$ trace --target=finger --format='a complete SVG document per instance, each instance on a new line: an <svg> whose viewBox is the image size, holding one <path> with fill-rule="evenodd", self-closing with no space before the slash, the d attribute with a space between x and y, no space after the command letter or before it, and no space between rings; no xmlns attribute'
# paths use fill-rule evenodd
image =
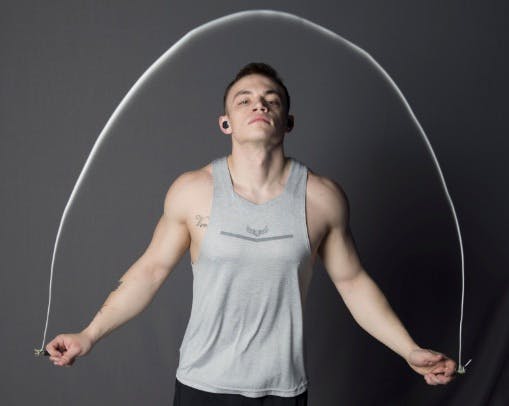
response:
<svg viewBox="0 0 509 406"><path fill-rule="evenodd" d="M448 359L445 364L445 368L446 370L445 374L449 376L454 375L457 369L457 365L455 361L450 359Z"/></svg>
<svg viewBox="0 0 509 406"><path fill-rule="evenodd" d="M432 368L437 365L440 361L440 358L437 358L433 356L434 357L426 358L421 361L421 366Z"/></svg>
<svg viewBox="0 0 509 406"><path fill-rule="evenodd" d="M62 357L61 359L55 361L54 364L54 365L59 366L67 366L69 365L69 361L66 359Z"/></svg>
<svg viewBox="0 0 509 406"><path fill-rule="evenodd" d="M64 358L60 365L60 366L69 367L73 365L76 359L76 357L71 357L73 358Z"/></svg>
<svg viewBox="0 0 509 406"><path fill-rule="evenodd" d="M431 374L426 374L425 376L426 382L430 385L434 385L432 386L436 385L435 380L434 382L433 375Z"/></svg>
<svg viewBox="0 0 509 406"><path fill-rule="evenodd" d="M437 380L438 380L439 384L445 384L449 383L452 379L451 377L448 377L444 375L440 375L436 376Z"/></svg>
<svg viewBox="0 0 509 406"><path fill-rule="evenodd" d="M66 340L63 340L58 342L56 347L58 351L62 352L60 353L65 353L68 349L69 344L68 344Z"/></svg>
<svg viewBox="0 0 509 406"><path fill-rule="evenodd" d="M69 349L73 344L72 338L66 335L61 335L57 338L59 338L56 342L56 349L62 353L63 355L66 351L70 350Z"/></svg>
<svg viewBox="0 0 509 406"><path fill-rule="evenodd" d="M62 366L63 364L63 362L62 357L51 357L50 360L56 366Z"/></svg>
<svg viewBox="0 0 509 406"><path fill-rule="evenodd" d="M435 385L440 384L441 382L438 376L439 375L437 375L433 373L429 373L428 375L430 380L434 386Z"/></svg>
<svg viewBox="0 0 509 406"><path fill-rule="evenodd" d="M79 348L75 346L71 346L62 356L61 359L62 365L72 365L76 356L80 353L80 348Z"/></svg>
<svg viewBox="0 0 509 406"><path fill-rule="evenodd" d="M63 355L65 356L62 356L61 360L57 361L57 365L64 366L65 366L69 365L72 359L67 356Z"/></svg>
<svg viewBox="0 0 509 406"><path fill-rule="evenodd" d="M62 354L60 350L59 349L58 341L55 341L56 339L46 345L46 349L50 355L55 356L61 356Z"/></svg>
<svg viewBox="0 0 509 406"><path fill-rule="evenodd" d="M444 360L446 361L441 361L431 368L430 372L436 374L442 374L448 376L450 376L454 374L456 370L456 365L453 361L449 362L451 360Z"/></svg>
<svg viewBox="0 0 509 406"><path fill-rule="evenodd" d="M446 384L452 381L455 378L452 376L445 376L445 374L442 378L442 384Z"/></svg>
<svg viewBox="0 0 509 406"><path fill-rule="evenodd" d="M430 351L429 359L435 361L433 362L437 362L443 359L444 357L444 355L443 354L432 351Z"/></svg>
<svg viewBox="0 0 509 406"><path fill-rule="evenodd" d="M430 372L436 375L439 374L445 374L446 370L447 370L445 366L446 365L439 365L435 367L430 371Z"/></svg>
<svg viewBox="0 0 509 406"><path fill-rule="evenodd" d="M454 376L456 371L455 368L448 367L446 366L444 371L444 375L448 377L450 377Z"/></svg>
<svg viewBox="0 0 509 406"><path fill-rule="evenodd" d="M441 382L437 375L433 374L431 374L431 378L435 385L440 384Z"/></svg>

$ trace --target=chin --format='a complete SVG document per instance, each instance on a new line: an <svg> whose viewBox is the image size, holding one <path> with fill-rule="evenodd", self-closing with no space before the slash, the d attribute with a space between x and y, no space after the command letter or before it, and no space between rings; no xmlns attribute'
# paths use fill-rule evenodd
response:
<svg viewBox="0 0 509 406"><path fill-rule="evenodd" d="M271 137L276 135L276 131L273 129L265 129L262 128L258 129L250 129L250 131L246 133L252 136L260 136Z"/></svg>

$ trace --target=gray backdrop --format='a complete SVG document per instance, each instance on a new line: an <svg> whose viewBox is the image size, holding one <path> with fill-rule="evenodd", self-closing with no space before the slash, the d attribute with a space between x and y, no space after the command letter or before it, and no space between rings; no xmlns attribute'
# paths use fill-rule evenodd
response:
<svg viewBox="0 0 509 406"><path fill-rule="evenodd" d="M365 49L389 72L404 93L435 149L457 210L463 235L467 273L463 361L474 358L467 374L445 387L430 387L397 356L357 327L319 261L316 265L305 312L310 405L416 404L505 404L509 399L501 384L508 382L507 353L509 308L506 234L507 172L503 166L507 143L507 123L502 121L507 81L507 46L503 24L508 8L500 2L481 5L361 2L219 2L212 3L70 2L4 2L0 15L1 32L0 157L3 270L1 274L1 342L5 352L1 384L2 404L171 404L179 348L190 312L193 279L187 254L145 312L101 342L72 368L57 368L31 354L42 340L51 254L61 213L95 140L118 103L146 68L189 30L218 17L241 10L267 8L290 12L327 27ZM350 198L352 227L363 264L378 283L418 344L457 356L460 288L460 262L453 222L434 167L415 126L395 94L375 69L346 47L288 21L255 19L215 30L190 43L160 69L113 126L69 215L55 267L54 293L48 340L58 333L78 331L88 323L125 270L144 252L160 215L166 190L178 174L201 166L230 151L230 141L216 128L223 88L242 65L253 60L266 60L277 68L289 87L297 126L285 141L287 155L296 157L317 172L341 183Z"/></svg>

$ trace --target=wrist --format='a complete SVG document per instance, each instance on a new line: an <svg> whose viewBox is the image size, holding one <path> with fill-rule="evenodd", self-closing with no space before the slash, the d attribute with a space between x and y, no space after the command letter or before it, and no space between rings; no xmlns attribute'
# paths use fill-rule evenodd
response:
<svg viewBox="0 0 509 406"><path fill-rule="evenodd" d="M93 326L89 325L83 330L81 332L82 335L89 340L91 346L94 346L96 342L100 339L101 336L99 332Z"/></svg>
<svg viewBox="0 0 509 406"><path fill-rule="evenodd" d="M408 362L409 362L410 356L413 351L422 349L420 346L415 343L414 343L408 347L405 352L403 358Z"/></svg>

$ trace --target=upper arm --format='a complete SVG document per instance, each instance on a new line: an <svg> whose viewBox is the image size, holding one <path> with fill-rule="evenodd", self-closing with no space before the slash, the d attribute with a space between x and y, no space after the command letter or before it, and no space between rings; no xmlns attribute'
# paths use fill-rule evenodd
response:
<svg viewBox="0 0 509 406"><path fill-rule="evenodd" d="M150 243L142 257L143 261L147 263L150 268L154 270L157 279L163 279L167 277L172 270L178 263L189 247L190 243L190 236L186 221L189 193L189 186L192 180L192 175L189 171L178 177L171 185L165 197L164 203L163 212L156 226Z"/></svg>
<svg viewBox="0 0 509 406"><path fill-rule="evenodd" d="M338 289L344 284L351 280L362 271L362 266L355 245L349 224L349 205L347 195L338 184L331 180L326 178L322 178L322 190L320 202L321 207L321 211L326 218L327 226L327 231L320 245L318 252L329 276Z"/></svg>

